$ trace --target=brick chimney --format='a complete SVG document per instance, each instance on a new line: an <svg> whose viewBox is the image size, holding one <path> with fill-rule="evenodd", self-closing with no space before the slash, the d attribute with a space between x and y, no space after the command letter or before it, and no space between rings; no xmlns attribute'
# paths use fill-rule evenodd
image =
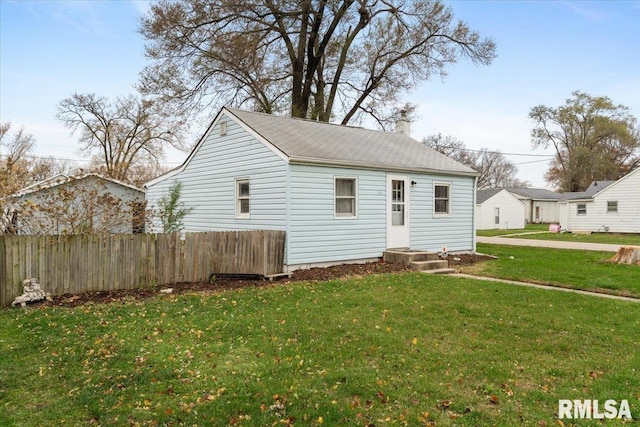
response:
<svg viewBox="0 0 640 427"><path fill-rule="evenodd" d="M406 110L401 110L403 111L400 111L401 116L400 117L396 122L395 127L395 132L404 134L408 136L410 136L410 121L407 119L406 114Z"/></svg>

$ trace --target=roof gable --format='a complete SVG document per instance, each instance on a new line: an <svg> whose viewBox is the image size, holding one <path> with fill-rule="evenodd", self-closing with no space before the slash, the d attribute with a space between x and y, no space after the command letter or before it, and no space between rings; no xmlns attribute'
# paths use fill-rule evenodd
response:
<svg viewBox="0 0 640 427"><path fill-rule="evenodd" d="M626 175L616 181L612 181L611 184L607 185L604 189L600 189L600 191L593 195L594 198L597 197L601 196L602 194L606 194L606 192L615 187L619 185L628 179L636 174L640 173L640 168L633 170ZM608 181L602 181L605 182L610 182Z"/></svg>
<svg viewBox="0 0 640 427"><path fill-rule="evenodd" d="M515 201L524 207L524 203L520 200L513 194L507 190L503 188L492 188L494 189L480 190L476 190L476 204L481 204L492 198L497 195L504 191L507 196Z"/></svg>
<svg viewBox="0 0 640 427"><path fill-rule="evenodd" d="M132 185L113 179L101 175L97 173L88 173L81 175L71 175L59 174L30 185L7 197L11 198L20 197L41 191L53 188L72 182L76 182L91 178L109 182L133 191L143 193L144 191Z"/></svg>
<svg viewBox="0 0 640 427"><path fill-rule="evenodd" d="M259 113L224 107L216 116L182 165L146 183L145 188L175 176L185 169L212 132L217 123L225 116L234 121L259 141L264 144L286 162L358 167L370 169L379 169L429 172L458 175L477 176L476 171L442 154L404 134L379 131L296 118Z"/></svg>

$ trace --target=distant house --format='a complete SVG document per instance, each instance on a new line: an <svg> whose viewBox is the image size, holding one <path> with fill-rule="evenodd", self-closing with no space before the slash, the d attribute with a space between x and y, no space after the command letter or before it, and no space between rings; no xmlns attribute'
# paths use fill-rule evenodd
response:
<svg viewBox="0 0 640 427"><path fill-rule="evenodd" d="M476 191L476 208L475 217L476 229L482 230L489 229L523 229L525 226L525 204L510 192L502 188L494 188L496 189L480 190Z"/></svg>
<svg viewBox="0 0 640 427"><path fill-rule="evenodd" d="M546 189L538 188L529 188L508 187L504 188L525 204L525 217L526 223L556 223L560 220L558 203L561 198L561 194Z"/></svg>
<svg viewBox="0 0 640 427"><path fill-rule="evenodd" d="M573 231L640 233L640 169L637 169L616 181L597 181L592 183L586 191L582 192L564 193L563 198L559 204L560 208L560 222L561 228Z"/></svg>
<svg viewBox="0 0 640 427"><path fill-rule="evenodd" d="M3 211L0 217L0 233L23 234L45 234L49 235L93 233L128 233L144 231L144 192L136 187L93 173L76 176L69 176L61 174L28 186L2 200Z"/></svg>
<svg viewBox="0 0 640 427"><path fill-rule="evenodd" d="M411 138L408 134L408 122L399 122L394 133L231 109L222 108L192 152L180 167L146 184L146 195L150 208L156 207L158 201L177 180L182 184L182 202L192 211L184 218L184 231L217 231L266 229L286 231L285 264L289 271L307 266L366 261L380 258L386 248L407 248L423 250L439 250L445 245L452 251L475 251L474 215L475 171ZM162 229L156 218L155 230Z"/></svg>

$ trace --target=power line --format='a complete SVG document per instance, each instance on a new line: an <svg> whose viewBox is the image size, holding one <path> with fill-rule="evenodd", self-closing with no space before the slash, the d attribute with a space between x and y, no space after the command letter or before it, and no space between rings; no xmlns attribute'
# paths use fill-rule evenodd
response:
<svg viewBox="0 0 640 427"><path fill-rule="evenodd" d="M463 151L478 152L476 153L485 152L492 154L499 154L512 156L535 157L553 158L555 155L534 154L516 153L507 153L499 151L485 150L481 150L466 148L463 149Z"/></svg>
<svg viewBox="0 0 640 427"><path fill-rule="evenodd" d="M536 163L547 162L550 160L548 159L545 159L541 160L537 160L522 162L514 163L514 165L522 165Z"/></svg>

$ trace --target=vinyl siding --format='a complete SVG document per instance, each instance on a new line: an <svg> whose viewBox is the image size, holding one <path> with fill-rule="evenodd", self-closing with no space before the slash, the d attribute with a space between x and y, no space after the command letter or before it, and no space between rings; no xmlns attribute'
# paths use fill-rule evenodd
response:
<svg viewBox="0 0 640 427"><path fill-rule="evenodd" d="M481 204L476 205L476 229L480 230L493 229L523 229L525 226L524 214L525 208L524 204L504 189ZM500 213L499 224L495 224L495 208L500 208Z"/></svg>
<svg viewBox="0 0 640 427"><path fill-rule="evenodd" d="M188 208L193 208L184 221L184 231L190 232L209 231L269 229L286 230L286 184L287 164L272 151L256 139L235 122L222 115L220 119L197 149L184 169L178 173L147 188L147 197L150 207L157 208L157 201L166 194L175 181L180 181L182 185L181 201ZM250 180L250 217L245 219L236 218L236 202L235 187L237 178L245 178ZM219 133L219 124L222 120L227 123L227 134L222 137ZM156 215L154 219L154 231L162 231L159 219Z"/></svg>
<svg viewBox="0 0 640 427"><path fill-rule="evenodd" d="M640 169L628 175L595 195L592 202L586 202L587 211L587 215L577 215L577 204L585 202L567 202L567 210L568 228L577 231L603 231L629 233L640 233ZM618 201L618 212L607 212L607 205L608 201Z"/></svg>
<svg viewBox="0 0 640 427"><path fill-rule="evenodd" d="M291 265L346 261L380 257L386 248L386 172L341 168L291 165L291 203L288 241L289 249L288 263ZM411 187L409 220L411 231L411 249L440 250L444 244L451 251L473 251L473 196L475 191L473 178L420 174L410 174L410 180L416 181L416 186ZM334 218L334 177L353 177L358 179L358 218ZM451 215L444 217L433 216L433 182L451 182Z"/></svg>
<svg viewBox="0 0 640 427"><path fill-rule="evenodd" d="M385 172L342 168L336 168L300 165L290 165L291 198L289 215L290 221L288 231L288 264L293 265L356 260L376 257L380 257L385 248L386 237L385 220L385 198L386 176ZM334 177L352 177L357 179L357 218L336 218L334 214Z"/></svg>
<svg viewBox="0 0 640 427"><path fill-rule="evenodd" d="M411 249L434 251L439 251L445 245L449 251L474 251L474 199L475 189L473 177L462 177L441 175L419 174L411 174L409 178L417 184L411 187L410 200ZM433 191L434 183L451 183L451 216L433 216Z"/></svg>

